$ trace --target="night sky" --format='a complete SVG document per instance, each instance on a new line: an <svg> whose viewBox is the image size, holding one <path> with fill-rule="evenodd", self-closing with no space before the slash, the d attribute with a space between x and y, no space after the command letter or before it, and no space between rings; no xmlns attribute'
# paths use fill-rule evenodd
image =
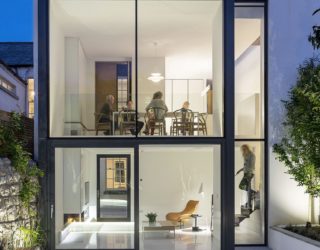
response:
<svg viewBox="0 0 320 250"><path fill-rule="evenodd" d="M0 42L23 41L33 41L33 0L0 0Z"/></svg>

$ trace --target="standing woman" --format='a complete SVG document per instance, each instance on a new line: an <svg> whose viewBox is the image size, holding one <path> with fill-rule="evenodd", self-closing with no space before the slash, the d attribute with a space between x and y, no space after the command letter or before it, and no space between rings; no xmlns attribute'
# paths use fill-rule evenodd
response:
<svg viewBox="0 0 320 250"><path fill-rule="evenodd" d="M243 177L239 185L239 189L247 191L247 202L244 207L252 210L253 209L252 204L253 195L255 192L251 187L251 183L254 176L255 168L255 158L256 158L253 152L252 152L247 144L243 144L241 147L241 150L244 161L244 166L238 171L237 171L236 175L243 171L244 173Z"/></svg>

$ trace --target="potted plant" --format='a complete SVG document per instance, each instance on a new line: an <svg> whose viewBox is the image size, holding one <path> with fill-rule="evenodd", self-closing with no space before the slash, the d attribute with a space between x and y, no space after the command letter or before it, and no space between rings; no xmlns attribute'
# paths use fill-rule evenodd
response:
<svg viewBox="0 0 320 250"><path fill-rule="evenodd" d="M155 213L151 212L149 213L148 213L145 215L148 219L149 220L149 224L152 224L156 222L156 220L157 214Z"/></svg>

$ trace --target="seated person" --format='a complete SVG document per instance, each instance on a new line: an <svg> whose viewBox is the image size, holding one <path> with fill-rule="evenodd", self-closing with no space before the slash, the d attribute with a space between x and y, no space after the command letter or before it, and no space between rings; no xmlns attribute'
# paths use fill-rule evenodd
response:
<svg viewBox="0 0 320 250"><path fill-rule="evenodd" d="M185 101L182 106L181 110L186 111L184 110L189 110L190 106L190 105L189 101Z"/></svg>
<svg viewBox="0 0 320 250"><path fill-rule="evenodd" d="M106 98L106 102L103 106L100 111L101 115L99 122L104 123L110 122L111 126L111 127L110 131L108 130L103 133L106 135L112 135L113 127L112 129L113 124L112 119L113 109L113 105L115 101L115 99L113 95L108 95Z"/></svg>
<svg viewBox="0 0 320 250"><path fill-rule="evenodd" d="M162 99L163 95L161 91L158 91L153 94L153 98L149 104L147 106L145 110L148 112L150 108L158 108L156 113L152 116L148 115L148 120L146 124L146 127L143 133L144 133L147 135L149 135L151 129L151 135L155 134L154 133L154 129L155 123L157 120L163 120L165 116L165 114L168 110L168 109L165 103Z"/></svg>
<svg viewBox="0 0 320 250"><path fill-rule="evenodd" d="M140 121L137 121L137 130L134 129L130 129L131 134L134 135L136 134L136 130L138 135L139 134L144 125L144 122ZM133 103L130 99L127 103L127 106L122 108L123 111L135 111ZM131 114L130 117L124 117L124 120L127 121L134 121L136 120L136 116L135 114Z"/></svg>

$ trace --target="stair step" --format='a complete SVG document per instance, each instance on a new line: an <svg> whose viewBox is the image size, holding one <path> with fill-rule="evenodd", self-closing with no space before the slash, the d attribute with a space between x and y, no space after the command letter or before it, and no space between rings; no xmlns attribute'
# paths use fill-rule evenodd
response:
<svg viewBox="0 0 320 250"><path fill-rule="evenodd" d="M235 215L235 226L239 226L242 221L247 218L249 217L241 215L237 214L239 215Z"/></svg>

